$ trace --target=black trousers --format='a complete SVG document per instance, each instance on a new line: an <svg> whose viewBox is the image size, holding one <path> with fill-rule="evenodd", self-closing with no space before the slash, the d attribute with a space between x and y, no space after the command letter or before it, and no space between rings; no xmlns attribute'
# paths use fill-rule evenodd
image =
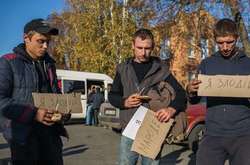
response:
<svg viewBox="0 0 250 165"><path fill-rule="evenodd" d="M11 154L12 164L15 165L63 165L62 150L62 142L60 136L50 135L47 134L46 136L40 137L36 135L32 135L25 144L21 144L14 141L11 141L10 146L11 150Z"/></svg>
<svg viewBox="0 0 250 165"><path fill-rule="evenodd" d="M99 109L94 109L94 125L97 126L98 126L99 122L99 118L98 117L99 113Z"/></svg>
<svg viewBox="0 0 250 165"><path fill-rule="evenodd" d="M224 165L225 159L229 159L230 165L250 165L250 135L245 136L231 137L220 137L210 136L206 135L202 140L197 153L196 158L196 165Z"/></svg>

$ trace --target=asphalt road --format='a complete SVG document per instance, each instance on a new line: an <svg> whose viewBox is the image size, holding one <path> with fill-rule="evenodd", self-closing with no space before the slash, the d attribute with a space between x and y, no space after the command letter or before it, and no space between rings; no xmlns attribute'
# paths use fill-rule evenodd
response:
<svg viewBox="0 0 250 165"><path fill-rule="evenodd" d="M117 160L118 156L118 150L120 135L116 133L109 129L106 129L102 127L97 127L85 126L81 124L66 125L68 132L69 130L70 137L69 141L63 139L64 147L63 151L64 163L66 165L116 165L118 164ZM195 165L195 155L185 146L169 145L165 145L163 150L162 157L162 165ZM0 133L0 165L5 161L10 159L10 154L9 149L7 144Z"/></svg>

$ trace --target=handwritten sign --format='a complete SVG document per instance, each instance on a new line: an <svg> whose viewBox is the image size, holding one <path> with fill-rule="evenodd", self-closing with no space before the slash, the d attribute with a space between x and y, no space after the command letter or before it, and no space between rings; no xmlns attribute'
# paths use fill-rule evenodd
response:
<svg viewBox="0 0 250 165"><path fill-rule="evenodd" d="M148 157L154 160L159 153L161 149L161 147L165 139L168 132L169 132L174 120L172 119L165 123L166 122L161 122L154 116L154 112L150 110L148 110L140 127L137 133L131 149L131 150L136 152L144 156Z"/></svg>
<svg viewBox="0 0 250 165"><path fill-rule="evenodd" d="M32 93L34 104L36 107L49 109L56 110L56 108L59 112L66 113L70 111L70 110L73 112L82 112L81 98L81 94L60 94L42 93Z"/></svg>
<svg viewBox="0 0 250 165"><path fill-rule="evenodd" d="M224 75L215 75L211 76L199 74L197 78L203 82L199 85L198 96L208 96L227 97L250 97L250 76L242 76L236 75L238 76Z"/></svg>
<svg viewBox="0 0 250 165"><path fill-rule="evenodd" d="M122 134L122 135L127 137L133 140L134 140L138 130L140 127L146 113L147 113L148 109L146 107L142 106L140 106L135 113L127 125Z"/></svg>

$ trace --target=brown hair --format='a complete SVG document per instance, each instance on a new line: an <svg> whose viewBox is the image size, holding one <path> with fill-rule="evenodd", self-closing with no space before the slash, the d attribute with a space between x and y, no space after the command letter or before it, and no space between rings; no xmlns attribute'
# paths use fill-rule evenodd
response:
<svg viewBox="0 0 250 165"><path fill-rule="evenodd" d="M134 33L133 38L133 42L135 42L135 39L138 37L142 39L143 40L147 39L151 39L152 41L152 48L154 48L154 43L155 45L154 41L154 37L152 33L149 29L142 28L138 30Z"/></svg>
<svg viewBox="0 0 250 165"><path fill-rule="evenodd" d="M31 39L33 35L37 33L36 31L29 31L27 34L27 36Z"/></svg>
<svg viewBox="0 0 250 165"><path fill-rule="evenodd" d="M217 37L222 37L230 35L232 35L236 37L238 37L238 31L236 23L232 20L227 18L226 18L219 20L215 25L214 31L214 35L215 39Z"/></svg>

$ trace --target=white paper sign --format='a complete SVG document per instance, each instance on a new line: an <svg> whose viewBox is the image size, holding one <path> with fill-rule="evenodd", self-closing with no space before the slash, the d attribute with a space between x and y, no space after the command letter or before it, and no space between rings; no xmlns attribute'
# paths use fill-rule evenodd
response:
<svg viewBox="0 0 250 165"><path fill-rule="evenodd" d="M148 110L146 107L142 106L140 106L135 113L127 125L122 134L122 135L127 137L133 140L135 139L137 132L140 127L143 120Z"/></svg>

